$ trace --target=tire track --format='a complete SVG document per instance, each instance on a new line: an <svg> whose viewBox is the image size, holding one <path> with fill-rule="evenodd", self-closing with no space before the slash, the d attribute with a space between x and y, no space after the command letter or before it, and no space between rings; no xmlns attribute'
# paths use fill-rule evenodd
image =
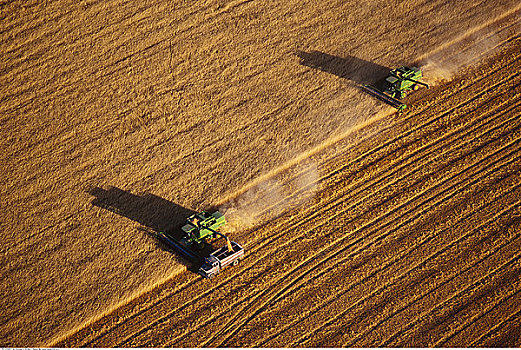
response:
<svg viewBox="0 0 521 350"><path fill-rule="evenodd" d="M348 261L361 251L367 250L367 249L372 243L368 244L356 250L352 253L335 264L335 266L328 268L330 269L335 268L336 265L340 265ZM405 256L415 249L415 248L405 253L397 254L396 255L395 259L390 259L393 261L387 261L379 272L385 268L386 268ZM417 218L412 219L408 220L392 230L392 231L396 231L402 227L404 227L410 223L408 222ZM317 278L322 277L322 275L328 272L328 270L326 270L313 278L313 279ZM326 305L329 301L329 299L324 302L324 303L317 306L317 309L320 309L321 305ZM286 328L291 328L295 326L292 324ZM264 342L257 346L265 346ZM310 280L306 280L305 283L309 284ZM375 274L377 272L373 272L370 276ZM282 298L281 294L277 300ZM281 291L279 294L283 292L286 293L286 291ZM429 242L428 238L425 242ZM356 284L361 283L360 281ZM431 239L434 237L430 238Z"/></svg>
<svg viewBox="0 0 521 350"><path fill-rule="evenodd" d="M487 287L490 293L490 288L488 279L497 275L501 276L500 282L504 282L505 276L499 275L500 272L504 273L505 268L507 268L512 264L519 264L520 255L515 256L506 263L498 267L487 275L475 280L472 284L463 289L462 289L452 296L436 306L433 310L435 310L447 305L451 302L458 302L457 298L467 295L472 294L473 296L477 293L480 297L478 290L487 288L483 287L487 282ZM468 306L468 304L462 306L458 308L458 312L460 312ZM423 336L423 341L428 337L429 333L424 331ZM509 277L512 277L512 272L508 272L505 274ZM445 281L440 284L445 285L449 281ZM392 342L385 341L385 344L392 344ZM453 316L452 314L447 316L447 318ZM464 269L464 273L468 271L467 269ZM460 276L455 275L454 279ZM404 343L401 339L399 343ZM493 306L496 307L500 302ZM422 299L418 299L413 302L415 302ZM350 341L349 343L354 343L354 341ZM422 315L424 318L427 314ZM515 294L516 294L520 291L516 291ZM397 342L395 337L395 342ZM452 282L452 279L449 280ZM438 286L435 288L439 288Z"/></svg>
<svg viewBox="0 0 521 350"><path fill-rule="evenodd" d="M495 343L492 339L494 333L498 333L509 323L513 323L512 321L520 318L521 314L521 310L518 311L509 316L493 327L486 333L481 336L470 344L469 347L476 347L480 344L485 344L479 347L504 347L502 346L514 347L519 346L519 342L505 345L505 343L500 341ZM517 331L519 327L519 322L514 323L514 327ZM491 345L485 345L490 340ZM517 333L518 339L519 341L519 333ZM519 292L517 290L516 294Z"/></svg>
<svg viewBox="0 0 521 350"><path fill-rule="evenodd" d="M519 304L519 300L515 299L511 300L509 299L506 303L502 303L497 307L478 317L473 322L469 322L463 325L459 329L455 329L452 336L448 340L444 341L444 344L469 344L469 339L476 338L476 335L482 335L479 337L486 337L486 334L492 332L499 327L499 324L502 323L514 313ZM475 339L471 346L476 346L475 343L479 340ZM499 320L503 320L500 323Z"/></svg>
<svg viewBox="0 0 521 350"><path fill-rule="evenodd" d="M384 323L391 320L401 313L409 309L414 304L418 304L419 310L408 311L410 315L402 315L400 319L408 319L409 316L415 318L404 327L390 336L387 340L381 342L379 346L387 345L388 346L399 337L403 337L404 334L427 318L435 318L435 313L439 310L444 311L447 304L459 296L465 291L469 291L470 287L481 286L478 281L459 292L453 293L451 297L446 299L441 303L436 304L425 312L428 302L424 300L431 297L430 293L425 294L418 297L393 311L377 322L373 321L370 327L356 337L350 340L348 344L361 344L362 339L365 339L365 344L375 344L377 340L371 340L366 337L371 333L380 338L384 337L381 333L374 333L377 328L382 328ZM494 231L487 236L476 238L480 244L478 246L480 250L484 250L481 243L493 238L498 233ZM455 276L454 279L463 279L460 283L464 285L466 281L475 280L469 277L465 278L460 276ZM473 273L479 276L478 272L467 269L462 271ZM446 284L444 281L437 285L435 290ZM384 328L390 330L394 329L392 323ZM490 230L489 225L482 230ZM427 332L419 332L422 334L426 337ZM457 283L452 283L452 286L461 285ZM442 296L434 295L439 300ZM515 205L512 207L516 208L519 207ZM493 222L491 226L497 223ZM481 276L482 279L487 276ZM444 292L437 291L441 294ZM482 223L479 227L483 227ZM470 247L475 247L475 244ZM448 288L452 287L449 284ZM511 223L507 222L510 226Z"/></svg>
<svg viewBox="0 0 521 350"><path fill-rule="evenodd" d="M324 332L322 328L333 325L335 321L339 320L339 319L347 314L357 305L361 304L361 302L369 298L366 297L354 304L344 311L336 315L329 320L318 328L313 331L314 334L320 332L320 331ZM500 248L488 253L485 257L478 260L478 263L501 250L501 249L520 237L520 235L516 235L514 239L500 245ZM305 342L312 339L313 335L308 334L300 339L292 343L292 347L298 344L305 344ZM385 285L373 292L370 296L378 294L390 286ZM423 265L432 258L429 257L416 266ZM467 268L468 269L472 268L476 264L474 264ZM451 279L458 275L456 274L452 276L451 275ZM438 256L438 252L432 255ZM507 211L502 211L501 214L503 214ZM519 207L519 202L515 204ZM467 234L463 237L466 237L470 234ZM472 232L476 231L475 228ZM428 292L424 294L430 293L431 291ZM518 259L521 256L517 256Z"/></svg>
<svg viewBox="0 0 521 350"><path fill-rule="evenodd" d="M499 295L500 299L495 299L494 303L490 307L486 308L484 312L478 314L471 318L469 324L465 324L455 332L457 333L465 328L474 322L478 321L480 318L484 317L495 309L499 307L504 303L514 298L514 302L519 301L516 297L519 297L521 290L516 289L511 293L505 295L503 294ZM512 272L509 276L509 280L502 281L505 282L511 282L512 277L517 277L521 271L521 269L518 268L515 275L512 276ZM452 338L453 334L451 334L447 337L443 337L438 343L444 343L451 338ZM516 288L519 288L519 282L517 285L512 285ZM503 321L498 325L500 325L505 321Z"/></svg>
<svg viewBox="0 0 521 350"><path fill-rule="evenodd" d="M435 244L436 240L441 240L442 235L449 233L452 228L451 224L441 230L442 231L435 232L423 238L415 245L411 248L402 250L399 254L393 254L393 258L387 261L379 268L369 273L362 279L350 285L341 296L371 278L375 277L379 273L385 270L396 263L400 263L404 257L410 256L415 251L428 244L432 246L439 246ZM288 330L294 329L298 323L302 322L313 316L313 312L321 310L322 305L319 305L306 315L278 332L262 341L258 346L266 346L267 342L274 340ZM469 220L479 212L491 204L495 204L495 200L491 199L475 210L461 217L454 226L455 228ZM440 254L460 241L472 236L471 232L457 239L459 240L452 241L442 249L434 252L431 256L435 256ZM507 210L499 210L483 223L476 226L477 230L487 223L492 222L498 217L499 213L503 213ZM399 280L418 267L410 268L409 262L406 267L410 269L397 278ZM495 198L499 200L507 195L504 193ZM521 186L517 185L509 190L512 191L517 190ZM356 256L356 251L343 260L347 260L352 256ZM315 277L319 278L329 271L325 271L319 275ZM398 265L395 269L399 272L401 267ZM401 229L401 227L397 227L392 230L396 231ZM329 300L325 300L324 305L328 304ZM364 246L359 250L364 252ZM425 263L421 263L417 266L420 267ZM403 228L410 222L406 222ZM336 267L330 267L331 270ZM392 276L391 272L388 273Z"/></svg>

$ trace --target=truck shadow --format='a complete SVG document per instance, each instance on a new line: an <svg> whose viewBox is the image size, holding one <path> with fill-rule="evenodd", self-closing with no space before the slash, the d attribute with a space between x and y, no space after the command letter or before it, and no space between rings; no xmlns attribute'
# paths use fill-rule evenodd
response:
<svg viewBox="0 0 521 350"><path fill-rule="evenodd" d="M177 238L181 238L181 228L187 217L197 212L150 193L146 193L141 195L131 193L116 187L111 186L106 189L98 187L93 187L86 191L93 196L92 203L93 205L107 210L139 223L143 226L139 230L147 234L155 239L159 248L169 252L173 252L180 256L184 261L188 261L176 252L170 247L157 237L156 232L167 232ZM186 264L191 270L192 262Z"/></svg>
<svg viewBox="0 0 521 350"><path fill-rule="evenodd" d="M298 50L297 55L300 59L300 64L329 73L348 80L357 84L362 84L379 85L388 75L390 68L385 66L349 55L343 58L318 51L305 52Z"/></svg>

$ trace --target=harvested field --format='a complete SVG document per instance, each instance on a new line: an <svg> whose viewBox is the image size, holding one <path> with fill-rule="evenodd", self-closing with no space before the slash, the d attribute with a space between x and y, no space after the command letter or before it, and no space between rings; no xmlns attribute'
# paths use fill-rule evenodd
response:
<svg viewBox="0 0 521 350"><path fill-rule="evenodd" d="M48 1L0 2L1 67L0 118L2 137L2 216L0 344L4 346L172 347L383 346L520 346L520 246L521 8L516 1L486 2L413 1L408 3L277 1L261 4L255 1L161 1ZM216 279L206 280L186 269L186 262L157 242L151 232L175 229L189 213L208 208L220 208L231 220L226 233L246 247L247 255L240 265L224 270ZM407 97L408 110L401 115L359 90L358 84L374 82L392 66L416 63L422 66L432 87Z"/></svg>

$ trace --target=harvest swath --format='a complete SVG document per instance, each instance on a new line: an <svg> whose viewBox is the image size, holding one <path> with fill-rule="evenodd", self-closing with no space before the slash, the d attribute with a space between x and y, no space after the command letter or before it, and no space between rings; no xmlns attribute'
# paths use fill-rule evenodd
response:
<svg viewBox="0 0 521 350"><path fill-rule="evenodd" d="M0 78L0 116L3 168L1 226L4 239L0 257L0 344L5 346L142 347L229 347L520 346L521 292L521 6L515 0L456 2L446 0L397 2L351 1L165 1L12 1L0 2ZM187 262L159 242L154 233L175 231L194 213L215 208L226 215L225 234L245 247L244 261L208 281L188 269ZM408 108L401 115L359 89L401 65L420 67L431 89L419 89L403 99Z"/></svg>
<svg viewBox="0 0 521 350"><path fill-rule="evenodd" d="M461 78L418 96L410 113L396 117L392 126L378 135L362 140L339 156L323 161L322 189L312 205L304 206L248 233L248 254L243 265L224 273L221 280L211 284L188 274L169 282L75 335L60 345L113 346L374 346L444 346L520 344L514 334L518 327L512 320L519 314L521 223L520 155L521 69L520 40L514 37L510 49L478 70L468 71L464 82ZM443 96L434 102L434 95Z"/></svg>

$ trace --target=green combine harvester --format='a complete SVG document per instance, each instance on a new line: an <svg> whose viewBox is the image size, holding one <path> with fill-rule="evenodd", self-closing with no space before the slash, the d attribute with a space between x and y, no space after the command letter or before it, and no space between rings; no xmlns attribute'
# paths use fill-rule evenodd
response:
<svg viewBox="0 0 521 350"><path fill-rule="evenodd" d="M226 224L225 216L218 211L211 214L206 211L202 211L187 218L187 222L181 229L184 235L180 242L187 247L191 247L195 244L199 246L203 245L207 239L217 238L218 233L217 230L222 226Z"/></svg>
<svg viewBox="0 0 521 350"><path fill-rule="evenodd" d="M422 73L420 69L416 67L411 67L404 66L397 68L390 71L388 77L385 79L382 90L369 85L363 85L362 88L372 95L389 104L401 112L407 107L406 104L398 100L405 98L409 91L416 90L418 89L420 85L429 88L428 84L421 82L422 77Z"/></svg>
<svg viewBox="0 0 521 350"><path fill-rule="evenodd" d="M179 239L175 235L164 232L157 232L156 237L179 253L183 257L197 266L199 274L206 278L211 278L216 275L225 267L229 265L236 265L244 256L244 248L236 242L232 241L224 234L216 230L226 224L225 216L217 211L211 214L205 210L188 217L186 223L181 229L183 236ZM226 244L216 250L211 244L205 244L210 239L218 238L219 237L224 238Z"/></svg>

